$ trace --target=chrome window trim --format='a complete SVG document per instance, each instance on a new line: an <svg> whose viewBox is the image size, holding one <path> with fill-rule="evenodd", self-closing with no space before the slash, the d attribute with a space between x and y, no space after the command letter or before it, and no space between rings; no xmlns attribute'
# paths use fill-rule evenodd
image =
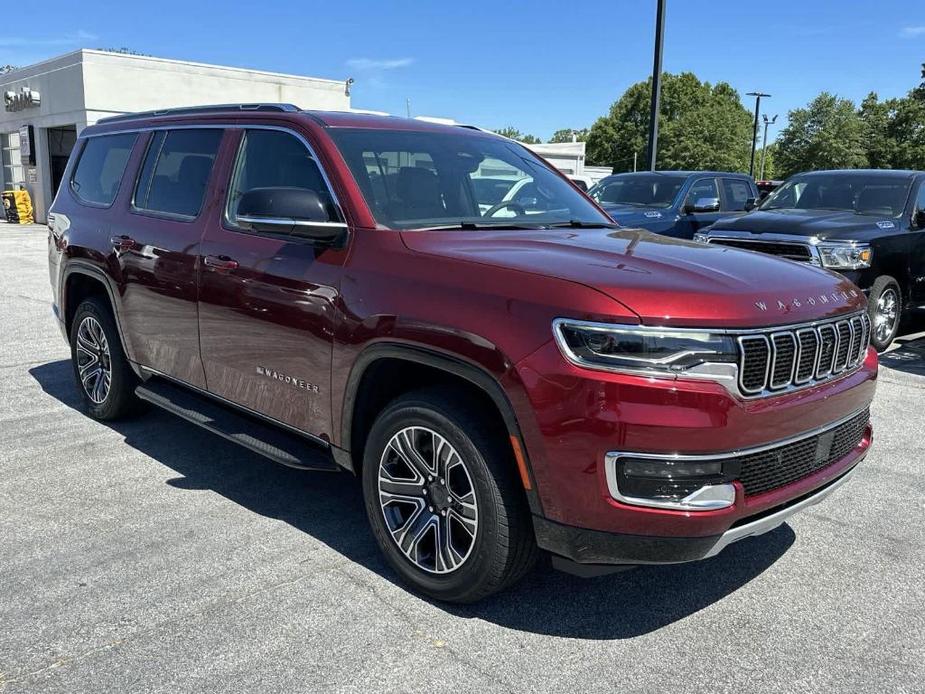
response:
<svg viewBox="0 0 925 694"><path fill-rule="evenodd" d="M273 224L282 226L286 225L295 226L345 228L349 225L343 222L317 222L287 218L263 217L255 217L238 215L235 219L253 224Z"/></svg>
<svg viewBox="0 0 925 694"><path fill-rule="evenodd" d="M346 215L326 170L316 151L302 134L291 127L255 123L251 124L240 120L236 122L217 121L212 123L190 123L162 124L151 126L110 130L104 132L87 134L81 133L78 137L77 141L119 134L150 132L165 130L192 129L225 129L226 131L267 130L281 131L293 135L305 146L311 157L315 162L328 189L340 218L348 225ZM247 233L254 233L244 230L233 229ZM246 119L247 115L243 114L239 117ZM235 152L235 163L239 154Z"/></svg>
<svg viewBox="0 0 925 694"><path fill-rule="evenodd" d="M870 403L846 416L834 421L789 437L758 446L716 453L696 454L666 453L661 454L648 452L618 451L607 452L604 457L605 474L610 495L618 501L625 497L620 494L617 482L616 464L620 458L630 458L652 460L661 460L673 462L698 462L720 460L725 460L749 456L792 444L827 432L849 421L870 408Z"/></svg>

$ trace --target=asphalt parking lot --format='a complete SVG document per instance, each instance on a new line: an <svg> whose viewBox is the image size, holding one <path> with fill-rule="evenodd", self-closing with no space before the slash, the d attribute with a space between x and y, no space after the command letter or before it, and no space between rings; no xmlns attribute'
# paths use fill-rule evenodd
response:
<svg viewBox="0 0 925 694"><path fill-rule="evenodd" d="M475 606L456 607L428 602L406 591L381 559L366 525L358 485L351 477L286 469L156 410L139 419L104 426L81 413L65 344L51 317L44 228L0 226L0 692L506 691L925 692L925 338L906 337L885 360L874 410L875 446L849 485L767 536L741 541L712 560L690 565L640 569L599 579L578 579L540 567L513 590Z"/></svg>

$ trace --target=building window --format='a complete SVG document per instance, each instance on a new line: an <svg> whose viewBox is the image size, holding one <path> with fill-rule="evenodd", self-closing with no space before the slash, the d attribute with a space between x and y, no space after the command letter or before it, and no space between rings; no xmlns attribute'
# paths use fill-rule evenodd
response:
<svg viewBox="0 0 925 694"><path fill-rule="evenodd" d="M25 184L25 175L24 168L21 163L21 156L19 136L18 132L0 133L0 148L2 148L2 180L5 188L11 188Z"/></svg>

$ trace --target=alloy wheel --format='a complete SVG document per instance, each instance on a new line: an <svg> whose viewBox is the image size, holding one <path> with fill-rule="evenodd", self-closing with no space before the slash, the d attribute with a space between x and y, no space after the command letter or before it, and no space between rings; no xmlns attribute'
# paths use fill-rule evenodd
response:
<svg viewBox="0 0 925 694"><path fill-rule="evenodd" d="M82 387L90 400L95 404L102 404L106 399L110 390L112 378L112 369L110 349L103 328L97 319L92 316L85 316L78 326L76 345L77 367Z"/></svg>
<svg viewBox="0 0 925 694"><path fill-rule="evenodd" d="M884 343L893 334L898 318L898 296L893 288L886 288L880 296L877 302L874 323L874 330L877 340Z"/></svg>
<svg viewBox="0 0 925 694"><path fill-rule="evenodd" d="M388 530L393 540L405 557L421 570L434 574L447 574L460 568L470 556L475 545L478 527L478 506L473 481L465 462L452 445L438 433L426 427L414 426L403 428L391 437L380 458L378 476L378 491L380 507Z"/></svg>

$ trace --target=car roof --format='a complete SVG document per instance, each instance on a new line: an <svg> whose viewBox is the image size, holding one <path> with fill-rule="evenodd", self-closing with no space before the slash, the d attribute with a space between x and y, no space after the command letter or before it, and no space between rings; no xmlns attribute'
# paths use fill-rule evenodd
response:
<svg viewBox="0 0 925 694"><path fill-rule="evenodd" d="M657 170L655 171L647 171L625 172L610 175L610 177L617 176L652 175L679 178L685 178L697 175L733 177L748 179L752 178L747 174L736 172L710 171L667 170Z"/></svg>
<svg viewBox="0 0 925 694"><path fill-rule="evenodd" d="M857 175L857 174L890 178L904 177L921 175L925 172L905 169L837 169L833 170L824 170L804 172L794 175L804 177L811 177L826 175Z"/></svg>
<svg viewBox="0 0 925 694"><path fill-rule="evenodd" d="M248 115L265 114L285 115L293 119L308 119L325 128L352 128L457 133L464 131L489 137L503 137L476 127L462 124L449 124L414 118L406 118L383 114L353 111L302 110L292 104L276 103L242 104L221 104L175 108L119 115L102 119L86 129L85 134L91 135L103 130L143 128L155 124L162 126L169 123L188 123L207 119L211 121L225 117L239 119Z"/></svg>

